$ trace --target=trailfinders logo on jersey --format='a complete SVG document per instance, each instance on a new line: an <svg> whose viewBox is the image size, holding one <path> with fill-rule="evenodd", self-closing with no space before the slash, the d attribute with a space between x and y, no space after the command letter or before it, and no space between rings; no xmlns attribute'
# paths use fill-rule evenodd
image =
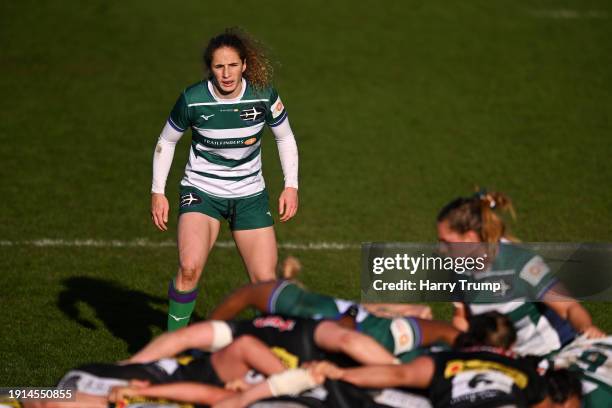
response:
<svg viewBox="0 0 612 408"><path fill-rule="evenodd" d="M214 138L205 136L206 130L195 128L195 130L197 133L194 137L194 142L201 145L212 148L234 148L246 146L250 146L256 143L259 139L260 133L255 134L250 136L235 138Z"/></svg>
<svg viewBox="0 0 612 408"><path fill-rule="evenodd" d="M612 244L594 244L558 243L518 244L502 242L493 244L485 243L362 243L362 256L361 293L363 302L382 302L465 301L485 303L507 302L519 299L526 301L540 301L545 293L550 296L549 289L563 285L575 298L593 301L612 301ZM593 279L586 280L582 278L585 272L591 273Z"/></svg>

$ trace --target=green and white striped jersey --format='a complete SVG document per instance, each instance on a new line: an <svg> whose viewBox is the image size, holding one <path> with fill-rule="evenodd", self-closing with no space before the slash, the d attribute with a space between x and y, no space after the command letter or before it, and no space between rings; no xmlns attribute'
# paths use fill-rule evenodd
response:
<svg viewBox="0 0 612 408"><path fill-rule="evenodd" d="M610 406L612 403L612 337L608 336L600 339L591 339L581 336L558 352L548 357L542 364L543 368L547 368L551 365L556 368L566 368L570 370L578 372L581 378L584 396L583 407L595 407Z"/></svg>
<svg viewBox="0 0 612 408"><path fill-rule="evenodd" d="M588 339L582 336L566 346L552 357L555 367L573 369L581 372L584 377L593 381L602 383L612 388L612 336L608 336L600 339Z"/></svg>
<svg viewBox="0 0 612 408"><path fill-rule="evenodd" d="M261 193L265 187L261 165L261 140L266 124L271 127L277 126L285 120L287 113L276 91L271 87L261 90L256 90L243 78L241 95L234 99L220 99L215 97L213 87L210 81L201 81L187 88L179 97L169 116L168 122L177 132L184 132L188 128L192 128L192 139L189 159L181 185L194 187L214 196L226 198L247 197Z"/></svg>
<svg viewBox="0 0 612 408"><path fill-rule="evenodd" d="M496 311L507 315L513 322L517 331L517 340L514 350L519 354L545 355L555 350L574 338L575 333L567 321L563 320L544 304L534 300L540 300L543 296L557 281L549 267L540 256L527 249L520 246L508 243L499 243L498 252L490 269L480 272L466 273L466 278L474 282L488 282L501 284L503 291L497 292L481 291L477 296L465 305L469 314L476 315L485 313L489 311Z"/></svg>

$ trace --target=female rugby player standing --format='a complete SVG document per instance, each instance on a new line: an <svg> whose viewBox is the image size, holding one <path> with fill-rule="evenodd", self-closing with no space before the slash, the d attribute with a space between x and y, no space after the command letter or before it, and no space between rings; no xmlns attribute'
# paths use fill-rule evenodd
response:
<svg viewBox="0 0 612 408"><path fill-rule="evenodd" d="M252 282L274 279L274 272L277 261L277 247L261 165L261 138L266 124L270 127L276 139L285 180L285 187L279 198L279 212L283 223L295 215L298 205L298 157L297 146L282 101L270 84L272 71L270 63L256 42L240 30L228 29L210 40L204 52L204 62L208 72L208 78L188 87L182 92L173 108L160 136L154 152L151 213L154 224L162 231L167 230L169 204L164 191L176 144L187 128L192 128L192 140L189 158L180 187L178 234L179 268L175 279L170 282L168 329L173 330L187 325L194 308L197 295L197 284L209 253L217 238L221 219L227 219L235 242Z"/></svg>

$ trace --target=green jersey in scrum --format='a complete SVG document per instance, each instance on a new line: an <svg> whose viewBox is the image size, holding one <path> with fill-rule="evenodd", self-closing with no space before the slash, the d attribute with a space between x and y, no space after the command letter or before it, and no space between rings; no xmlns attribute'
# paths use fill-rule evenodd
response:
<svg viewBox="0 0 612 408"><path fill-rule="evenodd" d="M512 320L517 330L517 340L514 351L520 354L545 355L572 341L576 334L567 321L562 319L551 309L539 300L558 282L542 257L523 247L508 243L500 243L494 260L491 267L484 271L468 272L458 276L471 282L487 282L500 284L502 291L481 291L476 294L470 292L470 301L465 303L468 314L475 315L495 311L505 314Z"/></svg>
<svg viewBox="0 0 612 408"><path fill-rule="evenodd" d="M587 408L608 406L612 406L612 336L608 336L600 339L588 339L582 336L547 358L547 363L557 368L566 368L572 371L579 373L581 379L583 391L583 407Z"/></svg>
<svg viewBox="0 0 612 408"><path fill-rule="evenodd" d="M280 281L268 300L268 313L315 319L336 319L345 314L352 307L356 308L355 320L357 330L373 338L393 354L398 355L408 352L421 344L422 337L419 324L416 319L409 317L400 317L391 319L379 317L369 313L361 306L352 301L340 299L307 291L292 281Z"/></svg>

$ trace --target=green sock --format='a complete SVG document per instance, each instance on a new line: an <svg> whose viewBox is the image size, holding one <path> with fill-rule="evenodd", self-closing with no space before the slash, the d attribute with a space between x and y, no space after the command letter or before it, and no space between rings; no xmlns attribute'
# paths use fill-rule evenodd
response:
<svg viewBox="0 0 612 408"><path fill-rule="evenodd" d="M188 325L195 306L195 303L197 296L198 289L196 288L190 291L180 291L175 288L174 279L170 283L168 293L169 301L168 320L167 325L168 331L174 331Z"/></svg>

